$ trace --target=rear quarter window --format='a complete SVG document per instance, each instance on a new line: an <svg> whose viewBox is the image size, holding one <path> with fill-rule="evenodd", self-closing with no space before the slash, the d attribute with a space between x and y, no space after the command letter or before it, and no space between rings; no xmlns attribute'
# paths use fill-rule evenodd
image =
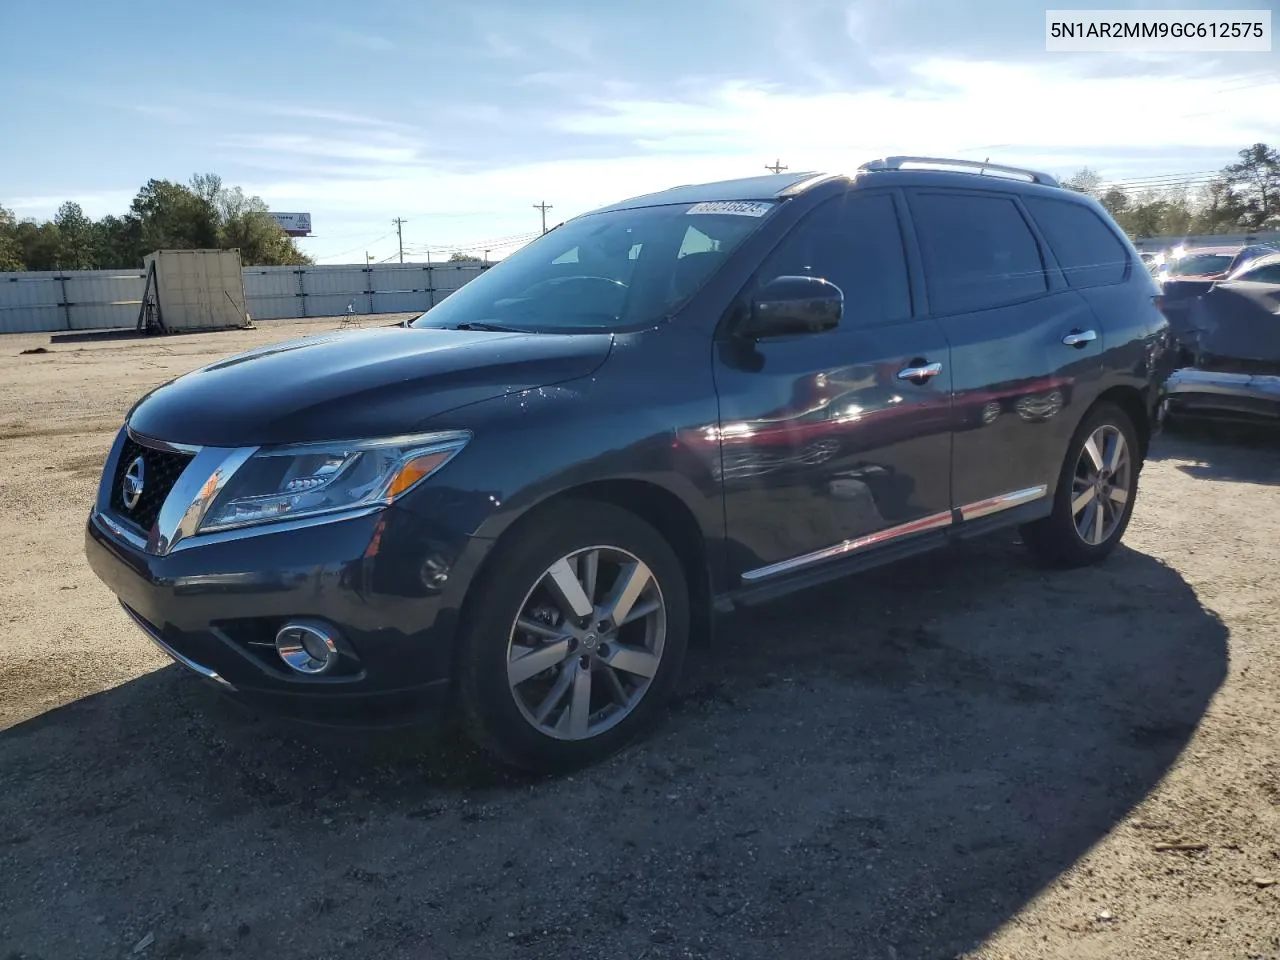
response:
<svg viewBox="0 0 1280 960"><path fill-rule="evenodd" d="M1026 196L1023 201L1045 237L1070 285L1078 289L1119 283L1126 278L1129 260L1128 250L1113 231L1094 211L1079 203Z"/></svg>

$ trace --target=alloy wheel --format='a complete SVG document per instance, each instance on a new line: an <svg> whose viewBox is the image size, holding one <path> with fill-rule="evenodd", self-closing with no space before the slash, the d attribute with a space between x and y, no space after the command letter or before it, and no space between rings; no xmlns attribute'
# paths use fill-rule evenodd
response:
<svg viewBox="0 0 1280 960"><path fill-rule="evenodd" d="M577 550L548 567L525 597L509 635L506 669L509 688L524 718L544 735L564 740L585 740L607 731L632 713L647 693L661 663L666 632L666 607L659 583L647 565L635 555L619 547L599 545Z"/></svg>
<svg viewBox="0 0 1280 960"><path fill-rule="evenodd" d="M1098 546L1108 541L1120 526L1129 499L1132 486L1132 462L1131 453L1121 430L1109 423L1095 428L1083 446L1073 476L1071 510L1076 533L1087 545Z"/></svg>

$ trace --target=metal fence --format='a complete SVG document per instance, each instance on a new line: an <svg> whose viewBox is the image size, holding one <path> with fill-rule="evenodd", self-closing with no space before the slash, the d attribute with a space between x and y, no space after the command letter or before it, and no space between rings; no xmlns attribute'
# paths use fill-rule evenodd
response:
<svg viewBox="0 0 1280 960"><path fill-rule="evenodd" d="M424 311L488 268L486 264L436 264L329 265L298 267L244 267L243 272L247 309L253 320L332 316L352 312L366 314ZM98 270L82 271L0 273L0 333L41 332L129 328L135 326L146 282L143 271Z"/></svg>
<svg viewBox="0 0 1280 960"><path fill-rule="evenodd" d="M1233 246L1251 244L1280 245L1280 231L1261 231L1256 233L1244 234L1170 236L1141 238L1134 241L1135 247L1142 252L1159 252L1180 245L1187 247L1224 246Z"/></svg>

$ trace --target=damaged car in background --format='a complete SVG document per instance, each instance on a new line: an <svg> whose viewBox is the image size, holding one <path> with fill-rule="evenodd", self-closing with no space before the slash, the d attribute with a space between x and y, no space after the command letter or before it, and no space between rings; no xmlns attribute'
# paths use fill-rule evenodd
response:
<svg viewBox="0 0 1280 960"><path fill-rule="evenodd" d="M1191 310L1197 299L1219 281L1237 277L1271 255L1278 254L1280 250L1267 244L1251 243L1243 245L1208 246L1187 248L1179 246L1164 254L1158 255L1149 266L1162 288L1162 309L1170 323L1173 334L1180 347L1185 362L1190 362L1191 355L1185 343Z"/></svg>
<svg viewBox="0 0 1280 960"><path fill-rule="evenodd" d="M1216 281L1191 303L1179 339L1186 365L1172 372L1165 385L1164 416L1173 420L1190 417L1250 423L1280 423L1280 252L1253 260L1223 280Z"/></svg>

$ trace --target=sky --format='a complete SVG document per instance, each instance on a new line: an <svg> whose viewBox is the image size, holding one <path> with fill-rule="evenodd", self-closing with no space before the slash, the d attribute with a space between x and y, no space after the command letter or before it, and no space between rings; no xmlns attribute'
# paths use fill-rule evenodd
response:
<svg viewBox="0 0 1280 960"><path fill-rule="evenodd" d="M549 203L548 225L613 201L679 184L757 175L777 159L791 170L851 171L869 158L898 154L956 157L1028 166L1066 176L1085 165L1133 189L1173 175L1195 179L1232 161L1240 149L1257 141L1280 144L1280 53L1191 54L1045 53L1045 7L1022 0L606 0L359 0L265 0L191 4L145 0L65 0L57 5L0 1L0 203L23 217L48 218L63 200L77 200L92 217L122 212L144 181L213 172L279 211L312 213L314 235L299 245L320 263L398 257L395 217L402 218L406 260L440 259L456 248L499 258L542 227L536 204ZM1113 8L1272 10L1280 0L1120 4Z"/></svg>

